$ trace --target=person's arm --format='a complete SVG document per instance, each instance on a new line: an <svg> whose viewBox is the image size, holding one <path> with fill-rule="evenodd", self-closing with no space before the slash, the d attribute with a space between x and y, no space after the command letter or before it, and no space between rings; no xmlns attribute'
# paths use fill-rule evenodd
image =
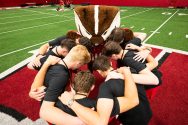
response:
<svg viewBox="0 0 188 125"><path fill-rule="evenodd" d="M72 116L66 113L54 106L55 102L45 101L44 100L40 109L40 117L49 122L53 124L62 125L83 125L84 123L77 117Z"/></svg>
<svg viewBox="0 0 188 125"><path fill-rule="evenodd" d="M29 62L27 65L28 68L31 69L36 69L33 67L40 67L41 65L40 59L45 55L48 50L50 46L49 43L45 43L47 44L42 45L39 49L37 54L34 56L36 56L33 61Z"/></svg>
<svg viewBox="0 0 188 125"><path fill-rule="evenodd" d="M133 78L135 83L139 84L148 85L158 85L159 83L159 81L157 77L147 68L143 69L143 70L138 73L140 74L132 74Z"/></svg>
<svg viewBox="0 0 188 125"><path fill-rule="evenodd" d="M114 104L113 99L109 98L99 98L97 102L97 112L94 111L81 105L75 101L74 102L73 98L70 93L66 92L64 92L59 99L65 104L70 106L69 107L78 115L78 117L86 123L92 125L107 125L109 120L110 115L112 111L112 108ZM121 112L126 111L130 109L138 104L138 99L137 90L135 86L135 84L131 79L133 78L131 77L124 81L128 84L126 89L125 96L129 96L128 97L122 98L119 99L122 106L121 108ZM124 70L125 76L127 73L129 78L129 76L130 71L126 71L126 69L124 69L125 71ZM102 89L108 93L108 91L104 90L106 88ZM126 105L128 106L123 106L122 102L124 105L128 104ZM105 83L103 84L107 84L109 83ZM108 88L107 88L108 90L110 89ZM69 103L70 101L71 103L71 104ZM134 85L129 85L132 84ZM127 90L128 89L130 90Z"/></svg>
<svg viewBox="0 0 188 125"><path fill-rule="evenodd" d="M146 64L147 68L151 71L152 70L158 66L158 61L153 58L154 57L149 54L147 58L146 57L147 63Z"/></svg>
<svg viewBox="0 0 188 125"><path fill-rule="evenodd" d="M125 83L124 90L124 95L123 97L119 97L117 98L119 103L120 111L120 113L125 112L130 109L134 107L139 104L139 100L138 95L137 88L134 81L130 71L131 70L125 67L122 67L116 70L124 75L124 85Z"/></svg>
<svg viewBox="0 0 188 125"><path fill-rule="evenodd" d="M102 98L97 101L97 112L92 110L92 109L85 107L78 103L79 102L74 101L73 96L70 92L64 92L59 98L64 104L69 106L77 115L79 118L87 124L92 125L107 125L111 112L113 105L113 100L111 99ZM103 109L104 112L102 114L100 109Z"/></svg>
<svg viewBox="0 0 188 125"><path fill-rule="evenodd" d="M47 43L43 45L39 48L38 53L38 55L42 55L46 54L46 53L50 47L49 43Z"/></svg>
<svg viewBox="0 0 188 125"><path fill-rule="evenodd" d="M139 32L135 32L133 33L135 37L142 39L140 40L142 41L146 38L147 34L145 33Z"/></svg>
<svg viewBox="0 0 188 125"><path fill-rule="evenodd" d="M35 78L31 86L30 93L29 91L29 96L34 99L40 101L43 96L44 96L45 92L43 90L39 89L38 88L42 86L43 86L44 82L44 79L49 66L52 65L56 64L60 59L60 58L53 56L49 56L48 58L39 71L35 77Z"/></svg>
<svg viewBox="0 0 188 125"><path fill-rule="evenodd" d="M141 47L133 44L131 43L129 44L127 44L125 48L126 49L130 49L139 51L134 53L137 54L132 58L137 61L142 61L142 64L151 52L152 50L152 49L148 47L142 46Z"/></svg>

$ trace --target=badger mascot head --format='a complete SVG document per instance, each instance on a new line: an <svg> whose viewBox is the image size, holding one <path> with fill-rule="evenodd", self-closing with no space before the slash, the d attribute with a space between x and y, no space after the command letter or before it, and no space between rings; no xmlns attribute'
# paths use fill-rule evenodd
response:
<svg viewBox="0 0 188 125"><path fill-rule="evenodd" d="M96 46L104 42L110 34L113 29L120 26L120 12L118 7L108 6L90 5L88 6L81 6L75 7L74 11L75 17L76 26L78 31L81 35L86 37L90 39L92 43Z"/></svg>

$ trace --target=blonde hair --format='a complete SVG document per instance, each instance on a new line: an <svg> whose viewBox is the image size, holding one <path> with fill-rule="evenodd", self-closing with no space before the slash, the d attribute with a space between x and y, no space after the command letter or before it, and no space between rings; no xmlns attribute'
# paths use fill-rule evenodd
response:
<svg viewBox="0 0 188 125"><path fill-rule="evenodd" d="M84 64L89 63L91 60L91 56L86 47L82 45L76 45L76 46L72 48L68 54L70 56L70 60L73 61L78 61Z"/></svg>

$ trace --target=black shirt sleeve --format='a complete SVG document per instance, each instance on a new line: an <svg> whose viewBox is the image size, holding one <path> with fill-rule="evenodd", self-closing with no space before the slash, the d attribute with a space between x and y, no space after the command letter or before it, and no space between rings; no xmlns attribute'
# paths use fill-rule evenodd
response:
<svg viewBox="0 0 188 125"><path fill-rule="evenodd" d="M135 45L139 46L143 45L141 43L141 39L139 38L135 38L137 37L134 38L128 42L131 43Z"/></svg>
<svg viewBox="0 0 188 125"><path fill-rule="evenodd" d="M113 92L111 91L110 84L106 83L109 81L106 82L101 84L99 88L98 98L106 98L113 99Z"/></svg>
<svg viewBox="0 0 188 125"><path fill-rule="evenodd" d="M60 45L62 40L66 39L66 36L63 36L59 37L49 42L49 45L53 47L52 48L55 46L56 46Z"/></svg>
<svg viewBox="0 0 188 125"><path fill-rule="evenodd" d="M58 98L65 89L66 86L68 82L69 77L67 76L69 75L58 74L54 74L53 76L49 81L48 85L44 99L46 101L56 102L58 99Z"/></svg>
<svg viewBox="0 0 188 125"><path fill-rule="evenodd" d="M117 99L117 97L121 97L124 96L124 80L120 79L111 79L102 84L101 85L99 89L98 99L99 98L106 98L113 99L114 103L113 108L111 114L111 116L114 116L120 113L119 103Z"/></svg>

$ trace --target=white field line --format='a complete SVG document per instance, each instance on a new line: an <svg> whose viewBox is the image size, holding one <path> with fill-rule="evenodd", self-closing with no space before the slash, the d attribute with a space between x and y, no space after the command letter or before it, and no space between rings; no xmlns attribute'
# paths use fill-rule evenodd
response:
<svg viewBox="0 0 188 125"><path fill-rule="evenodd" d="M33 56L30 57L26 59L12 67L8 69L0 74L0 80L4 78L10 74L24 66L31 61L36 57L36 52L37 54L38 49L30 51L27 53L33 53Z"/></svg>
<svg viewBox="0 0 188 125"><path fill-rule="evenodd" d="M2 79L13 72L17 70L23 66L25 65L32 60L33 57L30 57L28 58L14 66L8 69L0 74L0 81Z"/></svg>
<svg viewBox="0 0 188 125"><path fill-rule="evenodd" d="M5 17L1 18L0 20L3 20L9 18L21 17L34 15L39 15L37 14L29 14L29 13L26 15L15 16Z"/></svg>
<svg viewBox="0 0 188 125"><path fill-rule="evenodd" d="M122 17L121 19L129 17L140 14L141 13L143 13L154 9L148 9L144 11L143 11L133 14L132 14L128 16Z"/></svg>
<svg viewBox="0 0 188 125"><path fill-rule="evenodd" d="M0 35L12 32L21 31L21 30L30 29L43 26L47 26L48 25L60 23L73 20L75 19L69 19L67 20L66 20L55 22L44 24L30 27L27 27L19 29L13 30L2 32L1 31Z"/></svg>
<svg viewBox="0 0 188 125"><path fill-rule="evenodd" d="M20 49L13 51L0 55L0 58L7 55L9 55L13 53L15 53L38 45L40 45L44 43L47 42L47 41L43 42ZM24 30L25 29L35 28L35 27L43 26L43 25L33 26L33 27L26 27L27 28L17 29L17 30L8 31L3 33L0 33L0 36L1 34L8 33L8 32L14 32L14 31ZM44 24L44 25L54 24L54 23ZM135 15L139 13L136 13L134 14ZM145 11L142 11L142 12L145 12ZM133 14L129 16L132 16ZM59 23L59 22L56 22L56 23ZM132 29L134 26L132 26ZM49 39L48 41L50 41ZM60 21L63 22L63 21ZM150 9L151 10L151 9ZM140 13L140 12L139 12ZM73 19L72 20L73 20Z"/></svg>
<svg viewBox="0 0 188 125"><path fill-rule="evenodd" d="M144 45L148 46L159 49L165 50L165 51L170 53L175 52L181 54L188 55L188 52L187 51L177 50L179 49L174 49L166 47L159 46L150 44L145 44L147 43L143 44Z"/></svg>
<svg viewBox="0 0 188 125"><path fill-rule="evenodd" d="M166 52L166 50L164 48L155 58L156 61L158 61L163 57Z"/></svg>
<svg viewBox="0 0 188 125"><path fill-rule="evenodd" d="M65 15L54 14L42 12L38 11L30 10L25 9L27 10L23 10L25 11L29 11L37 13L50 15L54 15L62 17L72 18Z"/></svg>
<svg viewBox="0 0 188 125"><path fill-rule="evenodd" d="M20 49L13 51L0 55L0 58L4 56L9 55L13 53L14 53L24 50L37 46L45 43L51 40L48 40L47 41L36 44L30 46ZM54 39L50 39L52 40Z"/></svg>
<svg viewBox="0 0 188 125"><path fill-rule="evenodd" d="M1 25L14 23L21 22L29 21L34 20L42 19L47 18L54 17L56 16L46 16L48 17L43 17L30 19L23 20L15 21L10 22L0 23Z"/></svg>
<svg viewBox="0 0 188 125"><path fill-rule="evenodd" d="M169 21L179 10L177 10L174 14L170 16L167 20L160 25L152 34L143 41L143 43L146 43L157 31Z"/></svg>
<svg viewBox="0 0 188 125"><path fill-rule="evenodd" d="M5 24L14 23L21 22L34 20L47 18L52 17L59 16L63 17L72 18L66 15L57 15L59 14L55 15L57 14L52 14L41 12L36 11L32 10L28 10L26 11L37 12L38 13L51 15L52 16L44 17L36 18L24 20L14 21L10 22L0 23L1 24ZM25 10L24 9L24 11L25 11Z"/></svg>
<svg viewBox="0 0 188 125"><path fill-rule="evenodd" d="M14 21L10 22L0 23L1 24L7 24L19 22L29 21L34 20L47 18L56 16L60 16L58 15L57 15L53 14L55 15L51 14L51 16L45 17L36 18L24 20ZM72 18L70 17L63 15L60 17L63 17Z"/></svg>
<svg viewBox="0 0 188 125"><path fill-rule="evenodd" d="M16 15L18 16L13 16L0 18L0 20L2 20L10 18L22 17L34 15L39 15L37 13L33 13L33 14L28 13L24 15L18 15L20 16ZM69 14L66 14L67 17ZM37 10L36 12L38 12ZM72 13L71 12L71 14L72 14ZM55 14L54 13L54 15L55 15ZM63 16L63 15L62 14L62 16Z"/></svg>

